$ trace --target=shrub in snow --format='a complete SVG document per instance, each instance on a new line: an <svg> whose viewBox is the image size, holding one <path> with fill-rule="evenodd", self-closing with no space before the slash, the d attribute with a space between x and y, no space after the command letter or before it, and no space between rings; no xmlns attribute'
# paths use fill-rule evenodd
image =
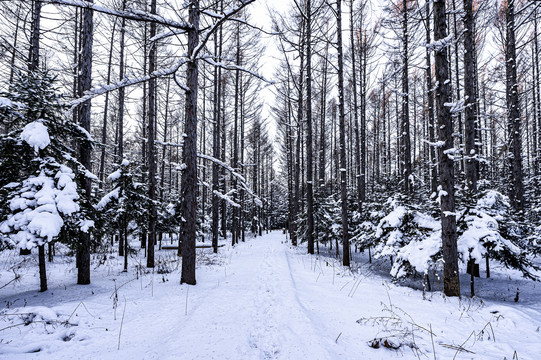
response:
<svg viewBox="0 0 541 360"><path fill-rule="evenodd" d="M530 259L526 233L523 229L524 227L515 220L512 213L508 198L504 195L494 190L489 190L481 193L475 207L465 209L457 222L459 235L458 240L458 251L463 261L467 261L470 257L478 263L485 257L495 259L507 267L516 269L522 272L524 276L533 279L537 277L530 272L536 268Z"/></svg>
<svg viewBox="0 0 541 360"><path fill-rule="evenodd" d="M53 79L46 73L37 71L27 74L18 74L16 83L11 86L11 92L0 94L3 99L0 109L0 119L11 132L0 137L0 180L3 185L0 192L2 208L0 215L0 232L4 235L3 240L11 245L28 249L59 239L63 234L89 231L93 224L89 206L82 200L82 189L76 185L76 177L83 177L86 171L74 158L74 151L70 146L73 141L77 141L84 145L90 146L89 134L71 121L60 116L61 105L53 85ZM43 257L41 248L40 253L40 265Z"/></svg>
<svg viewBox="0 0 541 360"><path fill-rule="evenodd" d="M354 211L352 215L351 238L351 243L361 248L370 248L376 245L379 240L374 235L380 220L386 215L383 209L384 205L381 203L372 202L368 203L363 203L362 212Z"/></svg>
<svg viewBox="0 0 541 360"><path fill-rule="evenodd" d="M396 198L388 200L389 212L379 222L374 233L375 243L374 257L379 258L392 258L391 277L399 278L419 273L425 274L436 267L441 257L441 224L432 217L404 205L397 196Z"/></svg>
<svg viewBox="0 0 541 360"><path fill-rule="evenodd" d="M516 269L522 272L524 276L533 279L537 278L531 271L538 268L531 262L528 249L532 247L525 241L526 237L523 230L523 226L514 220L507 197L493 190L489 190L479 194L478 200L474 206L467 207L457 212L458 251L460 260L465 263L471 258L479 263L487 257L497 260L507 267ZM418 210L403 205L397 198L388 201L389 211L379 222L373 235L376 258L392 258L392 264L391 275L396 279L417 274L426 274L432 269L441 269L441 224L439 220Z"/></svg>
<svg viewBox="0 0 541 360"><path fill-rule="evenodd" d="M137 227L141 229L146 225L148 215L147 212L149 202L143 185L135 180L136 173L134 164L129 161L124 159L115 171L108 176L108 180L112 182L113 190L106 194L102 198L95 207L97 211L101 213L104 220L103 228L110 234L114 234L122 230L121 234L127 238L130 229L129 224L133 221L137 223Z"/></svg>
<svg viewBox="0 0 541 360"><path fill-rule="evenodd" d="M325 244L329 243L332 247L333 240L339 239L341 242L342 236L341 215L340 202L335 200L332 195L326 197L320 196L316 197L314 204L314 224L317 240Z"/></svg>
<svg viewBox="0 0 541 360"><path fill-rule="evenodd" d="M10 192L9 205L11 212L7 215L7 219L0 223L0 232L5 233L12 245L22 248L30 249L34 247L54 240L58 237L66 222L76 220L75 214L80 210L78 202L79 197L73 171L68 167L56 163L52 158L42 167L38 175L32 175L23 181Z"/></svg>

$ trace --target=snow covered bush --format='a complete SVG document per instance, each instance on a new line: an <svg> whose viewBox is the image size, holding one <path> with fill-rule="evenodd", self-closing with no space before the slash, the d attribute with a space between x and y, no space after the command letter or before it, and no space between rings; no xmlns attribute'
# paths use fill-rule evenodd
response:
<svg viewBox="0 0 541 360"><path fill-rule="evenodd" d="M379 241L374 235L380 220L385 217L385 213L383 210L384 205L377 202L363 203L362 213L355 211L352 216L353 222L352 220L353 225L351 227L351 243L361 248L369 248L374 246Z"/></svg>
<svg viewBox="0 0 541 360"><path fill-rule="evenodd" d="M143 185L135 180L135 170L134 163L124 159L115 171L109 175L107 179L112 183L113 190L106 194L102 198L95 207L97 211L101 212L104 219L104 228L111 234L119 233L122 237L121 244L129 236L129 225L132 221L142 225L146 224L148 204L149 200L146 195ZM123 254L123 249L120 253Z"/></svg>
<svg viewBox="0 0 541 360"><path fill-rule="evenodd" d="M507 197L494 190L488 190L479 194L477 202L473 201L474 206L466 207L457 211L457 240L459 259L465 264L471 259L478 263L487 258L495 259L507 267L521 271L526 278L537 279L532 270L538 268L532 263L529 251L531 245L527 243L523 225L514 220ZM417 274L425 274L432 270L440 269L442 264L441 247L441 225L440 220L419 210L404 205L398 197L387 201L388 209L387 214L380 219L373 235L374 257L379 258L390 258L392 262L391 276L396 279Z"/></svg>
<svg viewBox="0 0 541 360"><path fill-rule="evenodd" d="M53 85L53 79L48 73L38 71L27 74L18 74L16 83L11 86L9 93L1 93L0 119L9 131L0 137L0 170L1 192L0 232L5 243L24 249L29 249L39 246L40 275L45 279L43 245L59 239L63 233L72 233L87 232L93 227L92 212L82 198L82 191L76 182L77 177L83 178L87 172L75 159L71 143L77 141L90 147L90 138L88 133L68 119L61 117L62 107Z"/></svg>
<svg viewBox="0 0 541 360"><path fill-rule="evenodd" d="M457 222L458 232L458 252L462 260L466 262L470 258L479 264L483 258L494 258L507 267L516 269L522 272L524 276L533 279L537 278L530 271L535 268L529 257L529 246L525 240L527 236L521 225L513 217L508 197L494 190L488 190L481 193L475 207L463 210Z"/></svg>
<svg viewBox="0 0 541 360"><path fill-rule="evenodd" d="M441 256L441 228L440 223L430 216L422 213L403 204L398 197L387 201L391 211L379 221L374 235L376 243L374 253L376 258L390 258L392 262L391 275L395 279L419 273L425 274L431 269L435 269Z"/></svg>
<svg viewBox="0 0 541 360"><path fill-rule="evenodd" d="M316 238L319 241L324 244L332 244L337 238L341 242L342 234L340 203L336 201L332 195L324 197L323 196L315 198L314 211L314 223Z"/></svg>
<svg viewBox="0 0 541 360"><path fill-rule="evenodd" d="M10 189L9 206L10 212L5 220L0 223L0 232L6 235L12 245L21 248L30 249L56 239L67 222L77 222L76 214L80 209L78 202L79 197L73 171L67 166L60 165L53 160L49 158L37 175L32 175L20 183L11 183L6 187Z"/></svg>

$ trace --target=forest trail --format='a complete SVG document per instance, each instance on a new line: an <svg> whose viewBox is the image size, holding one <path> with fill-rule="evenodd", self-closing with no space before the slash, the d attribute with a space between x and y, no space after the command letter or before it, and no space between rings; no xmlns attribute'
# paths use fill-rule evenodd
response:
<svg viewBox="0 0 541 360"><path fill-rule="evenodd" d="M290 254L285 236L279 232L273 232L260 238L252 239L247 243L238 245L234 250L231 261L224 272L223 279L216 284L212 294L197 304L188 307L188 320L176 335L178 336L171 350L172 358L176 358L180 352L192 359L334 359L339 357L332 346L339 332L334 333L332 338L326 336L325 327L314 308L308 308L303 301L303 296L297 287L296 276L292 270Z"/></svg>

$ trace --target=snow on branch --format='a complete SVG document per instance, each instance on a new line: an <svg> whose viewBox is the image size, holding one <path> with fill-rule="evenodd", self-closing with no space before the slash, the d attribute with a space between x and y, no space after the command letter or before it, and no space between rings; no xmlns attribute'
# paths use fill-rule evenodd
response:
<svg viewBox="0 0 541 360"><path fill-rule="evenodd" d="M228 195L220 193L219 191L215 190L214 189L213 194L226 201L232 206L240 209L241 205L232 200Z"/></svg>
<svg viewBox="0 0 541 360"><path fill-rule="evenodd" d="M440 52L444 49L448 47L452 44L454 38L452 33L446 37L442 39L438 40L436 40L428 44L426 44L426 48L430 51Z"/></svg>
<svg viewBox="0 0 541 360"><path fill-rule="evenodd" d="M250 70L246 68L233 64L227 64L223 62L217 62L213 60L211 56L205 56L201 58L201 59L208 63L208 64L222 68L226 70L237 70L248 73L249 74L269 84L270 85L274 84L275 82L267 79L262 75L256 72Z"/></svg>
<svg viewBox="0 0 541 360"><path fill-rule="evenodd" d="M202 159L210 161L222 167L230 172L233 176L237 178L240 182L241 187L251 196L255 199L256 205L257 203L260 207L261 201L259 198L248 186L244 177L240 174L235 171L232 167L225 163L211 156L199 153L197 156ZM221 195L215 194L219 196Z"/></svg>
<svg viewBox="0 0 541 360"><path fill-rule="evenodd" d="M117 10L98 5L84 0L44 0L43 2L51 4L71 6L87 9L91 9L97 12L136 21L154 22L154 23L182 30L189 30L193 26L185 22L181 22L165 18L159 15L135 9Z"/></svg>
<svg viewBox="0 0 541 360"><path fill-rule="evenodd" d="M212 14L218 19L204 34L200 42L193 52L191 61L195 60L200 52L205 48L206 44L209 40L213 33L227 20L239 12L248 5L256 1L254 0L241 0L241 5L233 9L228 11L223 14Z"/></svg>
<svg viewBox="0 0 541 360"><path fill-rule="evenodd" d="M186 63L186 59L183 59L174 65L168 68L158 70L149 75L134 78L126 77L122 80L106 85L96 87L90 90L83 96L73 100L68 104L70 107L67 116L71 114L77 106L96 97L121 88L134 85L148 81L151 79L174 74L182 65Z"/></svg>

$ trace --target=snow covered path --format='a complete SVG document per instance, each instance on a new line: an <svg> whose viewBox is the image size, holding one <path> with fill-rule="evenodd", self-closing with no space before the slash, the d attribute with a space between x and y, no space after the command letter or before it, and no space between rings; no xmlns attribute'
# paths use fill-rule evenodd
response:
<svg viewBox="0 0 541 360"><path fill-rule="evenodd" d="M134 262L128 274L120 272L121 262L96 269L92 286L74 286L74 274L66 269L66 264L53 264L50 270L50 292L41 294L34 291L21 292L15 287L0 295L0 305L10 307L2 312L0 327L0 359L266 359L405 359L430 358L445 359L512 359L515 351L520 359L538 359L538 351L541 347L541 311L535 306L483 302L478 299L448 299L437 293L427 294L425 301L421 291L391 284L364 266L356 276L341 267L336 259L305 255L305 247L291 248L281 232L274 232L230 248L225 247L218 256L201 251L198 260L198 286L179 285L178 259L171 252L160 251L157 257L173 271L167 274L147 273L136 279ZM43 319L69 320L74 326L66 326L56 323L36 322L3 330L7 325L20 323L20 315L5 314L30 312L43 314ZM122 286L118 291L118 302L115 310L114 283ZM391 346L401 346L398 350L387 349L383 342L386 338ZM381 345L376 349L369 346L374 340ZM26 287L30 278L29 274L22 282Z"/></svg>
<svg viewBox="0 0 541 360"><path fill-rule="evenodd" d="M287 245L283 244L284 237L279 233L274 233L260 239L256 239L234 251L234 255L224 275L210 295L188 309L188 317L182 330L182 334L171 348L171 353L182 358L201 359L300 359L304 357L311 359L337 359L330 344L330 339L322 339L321 334L323 330L312 312L306 309L299 300L294 278L292 277ZM208 281L203 278L200 282Z"/></svg>

